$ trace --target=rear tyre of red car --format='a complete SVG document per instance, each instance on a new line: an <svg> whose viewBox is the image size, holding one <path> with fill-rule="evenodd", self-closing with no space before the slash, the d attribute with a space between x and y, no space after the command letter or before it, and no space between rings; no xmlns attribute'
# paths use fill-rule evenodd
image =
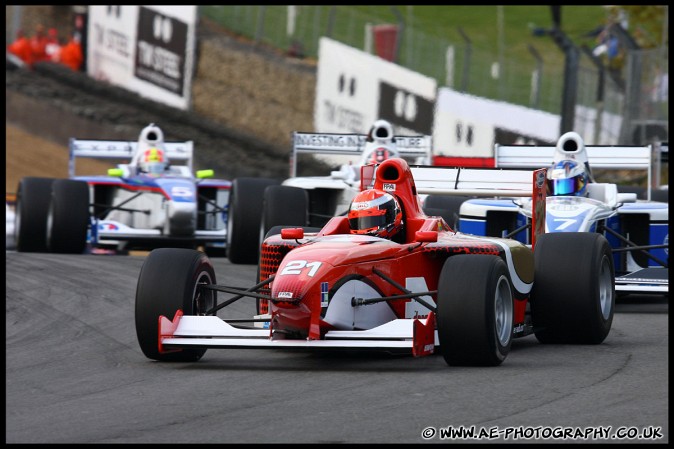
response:
<svg viewBox="0 0 674 449"><path fill-rule="evenodd" d="M615 274L610 244L601 234L585 232L572 233L549 233L538 237L535 246L535 277L530 301L533 327L536 338L542 343L598 344L604 341L611 328L615 304Z"/></svg>
<svg viewBox="0 0 674 449"><path fill-rule="evenodd" d="M216 280L213 266L205 254L197 250L174 248L160 248L150 252L142 266L137 285L135 304L135 322L137 337L142 351L148 358L161 361L191 362L199 360L206 352L206 348L192 348L182 349L177 352L160 353L158 349L158 320L161 315L172 321L178 310L182 310L183 315L202 315L216 305L216 291L197 288L201 284L215 284Z"/></svg>
<svg viewBox="0 0 674 449"><path fill-rule="evenodd" d="M54 181L52 187L51 200L47 217L46 240L48 251L58 253L72 253L79 254L85 251L87 240L87 232L90 220L89 215L89 187L86 182L66 179L59 179Z"/></svg>
<svg viewBox="0 0 674 449"><path fill-rule="evenodd" d="M48 178L26 177L20 180L17 190L15 228L16 248L18 252L47 252L46 232L47 219L51 196L52 184L56 179Z"/></svg>
<svg viewBox="0 0 674 449"><path fill-rule="evenodd" d="M240 264L255 264L258 260L260 241L260 226L264 191L268 185L279 184L276 180L260 178L244 178L233 179L230 190L227 224L227 255L230 262Z"/></svg>
<svg viewBox="0 0 674 449"><path fill-rule="evenodd" d="M442 268L438 286L437 325L440 351L449 366L495 366L501 364L507 356L511 348L513 329L513 312L514 308L512 288L506 264L500 257L489 255L458 255L449 257Z"/></svg>

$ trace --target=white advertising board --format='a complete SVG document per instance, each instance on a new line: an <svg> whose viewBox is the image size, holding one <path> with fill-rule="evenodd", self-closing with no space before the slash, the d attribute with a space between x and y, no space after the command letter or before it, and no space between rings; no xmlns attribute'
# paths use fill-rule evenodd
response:
<svg viewBox="0 0 674 449"><path fill-rule="evenodd" d="M162 6L158 5L90 5L88 23L87 74L92 77L133 91L144 97L178 108L186 110L190 108L191 96L191 86L195 52L197 11L197 5Z"/></svg>
<svg viewBox="0 0 674 449"><path fill-rule="evenodd" d="M434 155L440 155L460 157L493 157L493 149L495 142L503 145L518 144L554 144L559 137L560 116L542 111L465 94L445 87L438 89L433 138L434 146Z"/></svg>
<svg viewBox="0 0 674 449"><path fill-rule="evenodd" d="M437 84L436 80L357 49L322 36L319 43L319 61L317 73L317 88L314 119L315 131L321 133L367 133L375 120L380 119L388 120L394 126L394 134L431 135Z"/></svg>

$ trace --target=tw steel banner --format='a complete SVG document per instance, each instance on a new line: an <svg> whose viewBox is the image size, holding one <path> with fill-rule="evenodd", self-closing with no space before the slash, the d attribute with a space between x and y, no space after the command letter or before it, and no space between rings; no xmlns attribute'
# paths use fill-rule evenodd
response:
<svg viewBox="0 0 674 449"><path fill-rule="evenodd" d="M185 90L184 78L187 53L186 44L188 40L188 24L158 11L140 6L137 31L137 47L134 70L134 75L138 78L163 88L177 95L182 97Z"/></svg>
<svg viewBox="0 0 674 449"><path fill-rule="evenodd" d="M190 109L191 97L191 86L195 52L197 5L162 6L158 5L90 5L88 20L87 72L91 77L120 86L156 101L185 110Z"/></svg>
<svg viewBox="0 0 674 449"><path fill-rule="evenodd" d="M357 49L324 37L319 42L319 60L317 76L317 90L314 121L316 133L367 133L375 120L384 118L393 124L395 135L428 135L432 134L433 114L437 84L436 80Z"/></svg>

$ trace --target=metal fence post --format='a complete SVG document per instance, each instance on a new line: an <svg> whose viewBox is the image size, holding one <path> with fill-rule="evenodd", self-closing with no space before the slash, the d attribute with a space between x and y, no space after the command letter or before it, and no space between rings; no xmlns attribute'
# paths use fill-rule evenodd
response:
<svg viewBox="0 0 674 449"><path fill-rule="evenodd" d="M560 135L573 130L575 122L575 110L577 89L579 52L567 35L560 28L553 28L550 33L554 41L565 54L564 79L564 84L562 98L562 105L560 129Z"/></svg>
<svg viewBox="0 0 674 449"><path fill-rule="evenodd" d="M258 12L256 32L254 40L254 43L257 45L262 37L264 32L264 24L265 12L266 6L260 6Z"/></svg>
<svg viewBox="0 0 674 449"><path fill-rule="evenodd" d="M12 11L12 15L11 30L6 31L10 34L6 34L6 44L13 42L17 35L18 31L21 27L22 14L23 6L19 5L11 5Z"/></svg>
<svg viewBox="0 0 674 449"><path fill-rule="evenodd" d="M532 89L530 97L530 106L533 108L538 108L540 100L540 91L542 82L543 66L543 60L540 55L535 48L530 44L528 44L529 51L536 60L536 68L532 75L533 80L532 85Z"/></svg>
<svg viewBox="0 0 674 449"><path fill-rule="evenodd" d="M461 88L461 92L467 92L468 86L469 72L471 53L471 44L472 44L470 40L461 27L458 27L458 31L464 40L466 44L466 48L464 54L464 64L462 78Z"/></svg>
<svg viewBox="0 0 674 449"><path fill-rule="evenodd" d="M405 22L403 17L399 10L395 7L391 7L391 10L398 20L398 32L396 33L396 37L394 53L394 62L399 64L400 59L399 57L402 39L403 34L405 29Z"/></svg>
<svg viewBox="0 0 674 449"><path fill-rule="evenodd" d="M336 13L336 6L331 6L329 12L327 28L326 32L326 36L330 38L332 37L332 33L333 31Z"/></svg>
<svg viewBox="0 0 674 449"><path fill-rule="evenodd" d="M315 7L314 24L313 30L314 32L313 41L315 46L314 49L314 53L317 54L318 52L318 44L320 32L320 21L321 7L320 5Z"/></svg>
<svg viewBox="0 0 674 449"><path fill-rule="evenodd" d="M364 47L364 52L369 53L367 54L372 54L373 43L372 42L372 35L373 33L372 29L372 25L369 21L365 24Z"/></svg>
<svg viewBox="0 0 674 449"><path fill-rule="evenodd" d="M592 52L592 51L587 45L583 45L581 49L595 66L598 71L598 83L596 97L596 113L594 131L594 145L600 145L602 118L604 110L604 100L605 78L605 68L600 58L596 57Z"/></svg>
<svg viewBox="0 0 674 449"><path fill-rule="evenodd" d="M636 134L633 129L634 122L638 115L641 88L642 54L640 47L628 32L619 24L612 24L610 28L610 33L616 36L620 42L626 49L625 65L626 69L625 74L625 108L620 136L620 140L626 144L638 144L634 138Z"/></svg>
<svg viewBox="0 0 674 449"><path fill-rule="evenodd" d="M447 87L453 88L454 84L454 78L455 56L455 50L453 45L447 46L446 57L446 78L445 83Z"/></svg>

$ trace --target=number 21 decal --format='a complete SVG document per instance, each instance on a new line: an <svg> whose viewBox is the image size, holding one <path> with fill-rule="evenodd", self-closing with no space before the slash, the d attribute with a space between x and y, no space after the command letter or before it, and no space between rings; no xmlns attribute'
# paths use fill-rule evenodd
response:
<svg viewBox="0 0 674 449"><path fill-rule="evenodd" d="M308 276L312 277L315 275L322 263L323 262L309 262L302 260L295 260L297 261L292 261L287 264L280 274L281 275L297 275L301 274L302 270L306 268L309 269L307 273Z"/></svg>

